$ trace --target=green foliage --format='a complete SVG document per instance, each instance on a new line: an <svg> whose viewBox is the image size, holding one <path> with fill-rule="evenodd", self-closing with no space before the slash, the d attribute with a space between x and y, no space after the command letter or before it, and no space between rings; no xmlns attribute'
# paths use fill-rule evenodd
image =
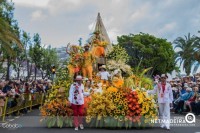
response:
<svg viewBox="0 0 200 133"><path fill-rule="evenodd" d="M119 60L126 63L127 62L129 61L129 56L124 48L118 45L114 45L113 48L113 49L109 54L108 52L107 58L111 60L119 61Z"/></svg>
<svg viewBox="0 0 200 133"><path fill-rule="evenodd" d="M191 72L192 67L198 60L199 54L198 55L199 51L199 40L195 35L191 36L189 32L188 35L184 37L179 37L174 40L175 48L173 49L177 49L176 56L176 62L180 62L180 67L183 63L183 68L188 76ZM199 67L199 62L198 62L197 67ZM196 70L198 69L196 68L195 68ZM195 58L196 57L198 58Z"/></svg>
<svg viewBox="0 0 200 133"><path fill-rule="evenodd" d="M156 73L158 74L165 73L173 71L176 67L175 66L175 53L173 49L172 44L165 39L157 38L155 36L143 33L142 33L134 35L134 34L127 35L123 35L117 38L118 40L119 45L125 49L128 54L130 59L129 60L128 64L132 66L131 67L135 68L139 66L137 65L140 64L139 68L142 69L152 67L151 72L150 70L149 75L155 74Z"/></svg>
<svg viewBox="0 0 200 133"><path fill-rule="evenodd" d="M59 68L56 74L56 82L68 80L72 79L69 77L69 76L67 67L62 67L64 68Z"/></svg>
<svg viewBox="0 0 200 133"><path fill-rule="evenodd" d="M52 76L51 75L51 67L54 66L57 68L58 68L59 64L59 60L57 54L56 49L52 48L50 46L47 48L43 48L43 53L41 65L41 69L43 78L48 77ZM46 72L45 76L44 74L43 76L43 72Z"/></svg>
<svg viewBox="0 0 200 133"><path fill-rule="evenodd" d="M32 47L31 45L29 51L29 55L31 59L31 60L35 65L35 78L36 80L37 68L39 69L41 68L42 60L43 55L44 55L42 46L41 45L41 39L39 35L40 34L35 34L33 38L33 43L34 43Z"/></svg>
<svg viewBox="0 0 200 133"><path fill-rule="evenodd" d="M15 51L12 50L12 46L16 44L18 47L22 48L22 45L19 38L18 33L17 35L18 29L15 28L18 28L16 20L14 20L13 14L14 10L14 6L12 2L8 2L5 0L1 0L0 3L0 46L10 54L11 54Z"/></svg>
<svg viewBox="0 0 200 133"><path fill-rule="evenodd" d="M56 116L51 116L53 117L49 117L45 118L45 122L48 128L54 127L58 127L61 128L65 126L69 127L73 127L73 121L72 117L68 117Z"/></svg>

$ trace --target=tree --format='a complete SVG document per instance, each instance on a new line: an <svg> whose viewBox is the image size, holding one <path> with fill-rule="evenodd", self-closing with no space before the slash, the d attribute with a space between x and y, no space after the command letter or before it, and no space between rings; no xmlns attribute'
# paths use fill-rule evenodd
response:
<svg viewBox="0 0 200 133"><path fill-rule="evenodd" d="M36 79L37 73L37 69L40 69L41 68L43 53L43 48L41 46L41 39L38 33L34 35L33 40L33 47L32 45L30 46L29 55L31 59L31 60L35 65L35 69L34 67L35 71L35 81Z"/></svg>
<svg viewBox="0 0 200 133"><path fill-rule="evenodd" d="M19 38L20 38L19 33L19 29L16 19L15 21L13 16L14 12L14 5L12 2L8 2L5 0L1 0L0 3L0 48L1 62L7 61L7 70L6 79L9 80L10 78L10 67L14 61L16 57L16 51L12 50L14 49L12 48L18 46L16 47L22 48L22 45Z"/></svg>
<svg viewBox="0 0 200 133"><path fill-rule="evenodd" d="M32 68L32 64L31 66L29 65L30 61L28 51L29 47L31 44L31 38L29 34L27 32L23 31L22 34L21 41L24 47L24 53L26 62L27 76L28 80L30 77Z"/></svg>
<svg viewBox="0 0 200 133"><path fill-rule="evenodd" d="M198 41L197 37L193 35L192 37L189 32L188 35L183 37L179 37L174 40L175 47L173 48L176 49L177 49L176 55L177 59L176 57L176 62L180 62L180 67L183 63L183 68L188 76L191 72L191 69L193 65L194 65L196 61L195 56L195 50L197 47L197 41Z"/></svg>
<svg viewBox="0 0 200 133"><path fill-rule="evenodd" d="M49 46L48 48L44 48L43 51L43 55L41 65L41 70L40 68L42 76L43 79L47 77L50 78L51 74L52 74L51 69L52 66L56 66L54 67L58 68L59 62L56 50L53 48L52 48Z"/></svg>
<svg viewBox="0 0 200 133"><path fill-rule="evenodd" d="M124 48L118 45L114 45L113 48L113 50L108 53L107 58L112 60L119 61L120 60L125 63L129 61L129 56Z"/></svg>
<svg viewBox="0 0 200 133"><path fill-rule="evenodd" d="M131 67L136 68L140 63L140 69L144 69L147 68L152 67L151 71L147 74L151 75L154 74L158 74L170 72L176 69L175 64L175 53L173 49L172 44L165 39L157 38L155 36L143 33L140 33L135 35L133 34L127 35L123 35L117 38L119 45L125 49L129 56L129 61L128 63Z"/></svg>
<svg viewBox="0 0 200 133"><path fill-rule="evenodd" d="M14 42L17 46L21 48L22 46L20 41L17 35L16 34L15 29L12 27L17 24L16 20L14 20L13 15L14 9L14 5L11 1L10 3L5 0L1 0L0 3L0 43L1 47L5 47L3 48L9 52L9 53L13 53L13 51L11 47L13 43Z"/></svg>

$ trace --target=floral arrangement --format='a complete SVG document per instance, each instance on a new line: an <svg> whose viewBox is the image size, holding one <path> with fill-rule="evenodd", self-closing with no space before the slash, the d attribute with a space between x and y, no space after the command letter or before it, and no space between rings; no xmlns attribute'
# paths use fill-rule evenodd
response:
<svg viewBox="0 0 200 133"><path fill-rule="evenodd" d="M62 69L58 69L57 77L54 84L45 97L45 101L44 105L40 108L40 110L42 117L41 122L42 122L46 123L47 127L55 127L53 126L59 127L68 126L72 126L72 120L73 112L70 106L70 104L68 100L66 99L68 96L70 86L72 82L69 78L68 75L68 70L65 68L60 68Z"/></svg>
<svg viewBox="0 0 200 133"><path fill-rule="evenodd" d="M96 126L98 126L98 121L105 117L110 116L108 115L112 115L112 112L117 108L112 104L114 103L110 100L111 96L112 95L107 95L107 93L102 93L104 94L94 94L92 95L92 99L88 106L87 111L86 122L89 123L93 120L96 120L97 118L97 122Z"/></svg>
<svg viewBox="0 0 200 133"><path fill-rule="evenodd" d="M157 119L158 108L154 99L153 96L149 96L146 91L147 90L143 88L141 89L137 88L135 91L137 92L139 100L138 99L138 103L139 103L142 110L141 115L142 117L143 115L143 121L146 125L147 123L151 126L153 125L149 122L153 119L153 120Z"/></svg>
<svg viewBox="0 0 200 133"><path fill-rule="evenodd" d="M129 75L132 75L132 71L130 66L125 63L125 62L121 60L115 61L117 60L110 60L107 62L107 66L108 70L112 71L118 69L119 69L123 72Z"/></svg>
<svg viewBox="0 0 200 133"><path fill-rule="evenodd" d="M128 101L128 107L127 116L128 120L134 123L138 122L136 123L140 124L140 122L141 114L142 110L138 101L139 101L139 99L138 95L136 91L132 91L129 93L127 93L126 98Z"/></svg>
<svg viewBox="0 0 200 133"><path fill-rule="evenodd" d="M111 99L116 108L113 111L110 115L110 117L114 117L110 119L114 119L113 118L115 119L113 120L117 122L113 122L114 126L118 126L119 127L123 126L124 121L126 117L128 109L128 101L125 96L126 96L124 92L120 91L114 93L110 93L107 95L109 95L113 98Z"/></svg>
<svg viewBox="0 0 200 133"><path fill-rule="evenodd" d="M44 104L40 109L42 117L41 121L45 121L48 127L52 127L57 126L61 128L62 127L65 125L68 126L72 126L72 118L73 112L71 108L70 107L70 103L65 99L54 99L49 102Z"/></svg>
<svg viewBox="0 0 200 133"><path fill-rule="evenodd" d="M109 87L105 90L109 93L116 92L118 92L118 89L116 87L110 86L112 87Z"/></svg>
<svg viewBox="0 0 200 133"><path fill-rule="evenodd" d="M86 122L92 124L96 123L95 127L103 127L103 126L112 128L121 127L125 126L126 128L137 127L141 127L151 121L151 119L157 119L157 107L155 101L154 101L152 96L147 96L146 91L140 90L138 87L136 90L128 89L118 89L112 86L107 88L108 89L102 93L104 94L95 94L93 95L91 100L88 104ZM150 127L153 124L149 124Z"/></svg>

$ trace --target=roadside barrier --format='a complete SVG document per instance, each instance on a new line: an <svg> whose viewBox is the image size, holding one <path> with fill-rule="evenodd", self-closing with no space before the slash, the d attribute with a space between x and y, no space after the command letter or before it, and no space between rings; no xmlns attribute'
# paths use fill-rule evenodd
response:
<svg viewBox="0 0 200 133"><path fill-rule="evenodd" d="M13 113L17 113L19 116L20 112L20 111L24 110L28 110L28 108L31 112L32 111L32 107L39 105L42 105L44 103L44 99L45 95L44 93L40 93L36 92L37 93L29 94L22 94L17 98L6 97L4 106L3 107L2 118L2 122L5 122L5 119L6 115L9 115ZM12 102L16 103L14 107L10 107L7 105L11 105L8 103L12 103Z"/></svg>

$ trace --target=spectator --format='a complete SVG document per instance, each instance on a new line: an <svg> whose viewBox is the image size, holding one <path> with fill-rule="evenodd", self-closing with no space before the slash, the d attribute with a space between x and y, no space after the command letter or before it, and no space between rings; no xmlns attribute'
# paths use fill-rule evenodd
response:
<svg viewBox="0 0 200 133"><path fill-rule="evenodd" d="M26 82L24 86L25 93L28 94L30 93L30 87L28 83Z"/></svg>
<svg viewBox="0 0 200 133"><path fill-rule="evenodd" d="M0 92L0 117L1 117L3 112L3 108L5 104L5 100L6 94L4 92L3 94L2 87L1 85Z"/></svg>
<svg viewBox="0 0 200 133"><path fill-rule="evenodd" d="M198 91L199 91L198 87L195 87L193 88L194 94L190 99L185 102L186 108L188 105L189 109L189 112L192 112L191 102L195 102L196 98L198 95Z"/></svg>
<svg viewBox="0 0 200 133"><path fill-rule="evenodd" d="M177 99L179 95L179 90L175 84L172 88L173 96L174 99Z"/></svg>
<svg viewBox="0 0 200 133"><path fill-rule="evenodd" d="M13 82L11 81L7 82L9 81L6 81L6 84L3 89L3 93L9 93L7 92L11 91L13 84Z"/></svg>
<svg viewBox="0 0 200 133"><path fill-rule="evenodd" d="M181 90L181 94L187 93L186 92L186 88L188 88L189 87L187 83L184 83L183 89L182 87Z"/></svg>
<svg viewBox="0 0 200 133"><path fill-rule="evenodd" d="M195 98L197 99L193 102L191 102L192 112L196 114L194 115L200 115L200 95L199 95Z"/></svg>
<svg viewBox="0 0 200 133"><path fill-rule="evenodd" d="M194 94L195 93L191 90L193 89L188 87L186 90L186 93L182 94L180 90L179 94L180 92L180 95L178 99L174 101L174 105L175 103L177 105L175 109L175 113L179 113L177 112L182 113L184 110L184 105L185 101L189 100Z"/></svg>

